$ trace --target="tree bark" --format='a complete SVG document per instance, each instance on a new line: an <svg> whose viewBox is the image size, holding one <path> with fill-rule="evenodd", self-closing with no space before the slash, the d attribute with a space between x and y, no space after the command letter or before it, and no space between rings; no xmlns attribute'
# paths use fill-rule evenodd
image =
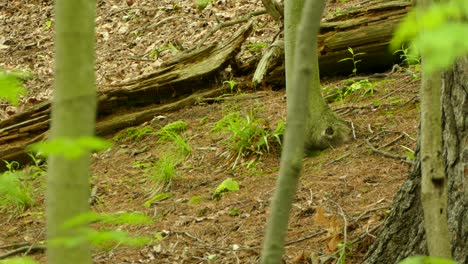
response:
<svg viewBox="0 0 468 264"><path fill-rule="evenodd" d="M468 96L468 57L464 57L456 62L451 70L443 73L442 110L443 155L445 163L445 170L448 180L448 221L452 246L452 258L461 263L468 263L468 253L466 249L468 244L468 219L467 200L468 186L466 181L468 173ZM417 254L427 255L428 252L424 227L422 207L420 199L421 173L420 154L418 149L417 160L412 172L395 197L392 210L377 240L369 249L363 263L367 264L396 263L406 257Z"/></svg>
<svg viewBox="0 0 468 264"><path fill-rule="evenodd" d="M285 142L281 157L281 162L279 175L271 205L271 212L268 221L261 259L261 264L277 264L282 263L282 256L284 252L284 243L287 233L289 216L292 205L296 195L297 186L302 168L302 163L307 132L307 123L310 99L308 95L311 91L320 89L320 81L313 76L318 76L316 70L318 62L316 52L317 36L320 24L320 17L325 6L325 0L310 0L302 11L302 5L295 1L286 1L286 32L289 38L288 43L295 45L295 49L288 49L286 53L294 58L287 58L290 66L287 78L289 95L287 99L287 125L285 133ZM300 35L290 34L289 29L297 30ZM311 57L312 63L302 58ZM293 21L294 26L289 22Z"/></svg>
<svg viewBox="0 0 468 264"><path fill-rule="evenodd" d="M66 139L77 140L82 137L94 136L96 113L96 92L94 66L94 46L96 1L88 0L57 0L55 4L56 16L55 67L54 96L52 104L51 139ZM47 173L46 203L47 255L48 264L57 264L61 263L80 264L91 263L91 250L88 240L71 246L53 244L54 239L76 239L76 235L83 236L80 231L87 226L83 224L72 228L64 228L64 223L76 217L89 211L90 178L90 151L86 151L79 157L72 159L65 158L63 154L50 155Z"/></svg>

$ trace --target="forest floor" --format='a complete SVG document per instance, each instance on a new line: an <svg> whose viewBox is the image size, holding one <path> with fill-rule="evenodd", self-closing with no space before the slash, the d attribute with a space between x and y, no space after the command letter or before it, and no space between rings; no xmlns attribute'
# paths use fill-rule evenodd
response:
<svg viewBox="0 0 468 264"><path fill-rule="evenodd" d="M92 157L93 210L100 213L140 212L153 218L154 223L143 225L116 225L104 227L128 231L132 235L153 237L153 243L138 248L119 245L95 247L93 258L95 263L257 263L264 233L265 224L279 169L280 150L272 139L268 148L244 155L233 152L228 133L217 133L212 130L224 116L237 112L252 122L257 122L266 131L272 131L278 123L286 119L286 102L283 90L232 91L226 86L227 99L214 103L198 104L176 112L160 113L161 118L129 130L125 129L108 138L114 143L113 147ZM352 124L353 130L352 140L340 147L328 149L304 158L304 167L298 191L291 214L284 259L288 263L304 263L311 254L326 263L336 263L340 255L340 245L347 244L346 263L360 263L369 245L373 243L391 206L393 197L411 169L410 151L415 149L419 115L418 89L420 84L417 68L409 68L394 72L387 72L384 79L354 79L349 77L321 80L325 91L344 85L355 91L330 104L337 114ZM98 4L96 69L98 85L115 83L153 71L176 53L194 46L218 21L234 20L252 11L262 9L261 1L215 1L202 11L197 10L192 1L100 0ZM0 105L0 121L32 105L50 98L53 73L53 1L34 0L30 1L8 1L0 5L0 67L6 70L28 71L34 76L25 83L28 92L20 106ZM0 215L0 256L15 248L6 246L16 244L26 245L28 255L43 263L47 258L42 250L33 250L45 240L44 194L44 174L32 182L35 205L19 213L3 208ZM165 125L183 120L188 125L182 136L186 138L191 150L175 167L174 178L163 191L167 196L155 200L157 185L153 175L158 173L157 166L174 152L174 144L161 141L156 132ZM267 15L255 17L255 30L247 43L270 42L279 29ZM214 200L213 194L218 186L229 177L239 184L239 190L227 192ZM209 41L221 41L235 30L236 26L218 31ZM327 6L327 14L339 12L346 7L341 2ZM249 57L253 53L245 45L239 56ZM245 77L237 77L236 81L241 83ZM345 1L349 6L355 1Z"/></svg>

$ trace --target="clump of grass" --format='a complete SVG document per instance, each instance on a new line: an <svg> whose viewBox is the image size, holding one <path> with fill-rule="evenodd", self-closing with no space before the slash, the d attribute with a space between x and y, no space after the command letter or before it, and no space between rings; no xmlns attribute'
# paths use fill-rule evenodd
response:
<svg viewBox="0 0 468 264"><path fill-rule="evenodd" d="M156 133L160 138L160 140L170 140L170 138L166 138L165 136L169 133L174 133L179 134L187 130L188 124L185 122L180 120L168 124L163 127Z"/></svg>
<svg viewBox="0 0 468 264"><path fill-rule="evenodd" d="M150 126L146 126L142 127L132 127L128 128L123 132L118 133L114 138L115 141L130 140L137 140L142 138L148 135L154 134L154 129Z"/></svg>
<svg viewBox="0 0 468 264"><path fill-rule="evenodd" d="M173 142L178 152L184 156L188 156L191 152L191 148L187 141L185 137L180 134L185 131L188 126L186 122L182 121L177 121L167 125L162 128L156 133L159 137L159 142Z"/></svg>
<svg viewBox="0 0 468 264"><path fill-rule="evenodd" d="M255 117L252 110L248 115L243 115L239 112L234 112L227 115L217 122L215 124L211 132L226 134L228 135L225 145L239 156L242 155L247 156L253 154L261 155L266 152L270 152L272 141L281 146L281 139L284 132L284 123L279 122L276 127L272 132L263 119Z"/></svg>
<svg viewBox="0 0 468 264"><path fill-rule="evenodd" d="M0 210L13 210L15 214L19 214L34 204L34 200L32 196L32 187L26 184L21 181L21 173L14 171L8 171L0 175Z"/></svg>
<svg viewBox="0 0 468 264"><path fill-rule="evenodd" d="M170 188L173 179L176 175L176 166L180 163L180 159L173 153L167 151L160 159L156 161L152 168L151 173L151 179L155 182L157 186L156 187L158 193L161 190Z"/></svg>

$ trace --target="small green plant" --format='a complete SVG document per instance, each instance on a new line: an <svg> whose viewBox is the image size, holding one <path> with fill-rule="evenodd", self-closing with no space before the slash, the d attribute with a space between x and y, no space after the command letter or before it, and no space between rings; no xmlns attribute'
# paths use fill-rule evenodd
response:
<svg viewBox="0 0 468 264"><path fill-rule="evenodd" d="M234 168L241 156L247 157L253 154L260 155L270 152L273 148L277 149L281 147L282 138L285 128L285 124L281 121L277 123L276 128L272 131L264 120L256 117L252 111L247 115L243 115L239 112L233 112L223 117L222 119L215 123L213 128L211 131L218 134L227 135L227 139L222 143L237 156L232 166ZM256 161L252 161L246 164L248 165Z"/></svg>
<svg viewBox="0 0 468 264"><path fill-rule="evenodd" d="M228 84L230 89L230 92L233 93L235 88L239 85L238 84L237 82L233 80L228 80L230 81L224 81L223 84ZM240 89L237 89L237 92L241 92Z"/></svg>
<svg viewBox="0 0 468 264"><path fill-rule="evenodd" d="M147 136L150 135L154 134L154 129L150 126L145 126L143 127L132 127L128 128L123 132L119 132L113 139L116 141L137 140Z"/></svg>
<svg viewBox="0 0 468 264"><path fill-rule="evenodd" d="M229 135L225 144L238 155L245 154L247 155L252 153L261 154L266 151L269 151L269 146L268 142L271 137L267 130L265 130L265 122L261 119L255 118L252 111L251 111L249 115L242 116L239 112L234 112L227 115L217 122L215 124L211 132L221 132Z"/></svg>
<svg viewBox="0 0 468 264"><path fill-rule="evenodd" d="M405 150L405 154L409 160L414 161L415 159L414 152L415 151L405 146L401 145L401 147Z"/></svg>
<svg viewBox="0 0 468 264"><path fill-rule="evenodd" d="M200 119L199 123L201 124L199 125L202 125L206 123L208 119L208 116L204 116L204 117Z"/></svg>
<svg viewBox="0 0 468 264"><path fill-rule="evenodd" d="M180 134L186 130L188 126L186 122L182 121L177 121L167 125L162 128L156 133L159 137L159 142L173 142L179 153L180 153L184 156L188 156L191 152L191 148L186 139Z"/></svg>
<svg viewBox="0 0 468 264"><path fill-rule="evenodd" d="M185 157L186 156L190 154L192 150L191 147L187 141L184 137L178 134L172 132L168 132L164 137L165 137L164 141L170 141L174 143L174 145L173 145L176 149L178 153Z"/></svg>
<svg viewBox="0 0 468 264"><path fill-rule="evenodd" d="M13 210L15 214L20 214L26 209L30 207L34 204L34 200L32 194L32 187L29 185L21 181L22 174L19 171L11 170L0 175L0 210Z"/></svg>
<svg viewBox="0 0 468 264"><path fill-rule="evenodd" d="M177 52L180 50L171 42L169 42L167 46L159 47L150 52L150 54L148 56L152 59L156 59L158 58L160 53L167 50L171 50L175 52Z"/></svg>
<svg viewBox="0 0 468 264"><path fill-rule="evenodd" d="M176 175L176 168L180 161L180 159L175 157L174 153L167 152L153 165L151 173L152 179L158 186L157 187L158 189L162 188L166 188L170 187L173 179Z"/></svg>
<svg viewBox="0 0 468 264"><path fill-rule="evenodd" d="M166 135L171 133L175 133L179 134L187 129L188 125L186 122L182 121L179 120L168 124L163 127L156 133L160 138L160 140L165 141L169 141L172 139L170 138L165 138Z"/></svg>
<svg viewBox="0 0 468 264"><path fill-rule="evenodd" d="M197 0L196 3L197 9L201 11L205 9L208 5L209 3L210 5L211 0Z"/></svg>
<svg viewBox="0 0 468 264"><path fill-rule="evenodd" d="M170 193L159 193L157 194L146 201L145 200L144 206L147 207L152 207L150 206L160 201L166 200L172 197L172 194Z"/></svg>
<svg viewBox="0 0 468 264"><path fill-rule="evenodd" d="M232 216L236 216L240 215L241 212L240 211L238 208L233 208L229 210L229 215Z"/></svg>
<svg viewBox="0 0 468 264"><path fill-rule="evenodd" d="M0 100L5 100L10 103L16 106L19 102L20 95L25 95L26 91L22 84L20 80L21 79L18 73L9 73L0 71Z"/></svg>
<svg viewBox="0 0 468 264"><path fill-rule="evenodd" d="M146 169L150 167L151 167L152 163L148 162L135 161L132 166L134 168L142 169Z"/></svg>
<svg viewBox="0 0 468 264"><path fill-rule="evenodd" d="M227 178L219 185L217 187L213 193L212 197L214 200L218 200L221 199L222 195L227 192L239 191L239 186L237 182L231 178Z"/></svg>
<svg viewBox="0 0 468 264"><path fill-rule="evenodd" d="M51 28L52 24L52 21L51 20L47 20L44 25L43 30L45 31Z"/></svg>
<svg viewBox="0 0 468 264"><path fill-rule="evenodd" d="M351 243L349 242L345 242L347 243L339 243L338 245L339 257L336 263L341 264L345 264L346 262L346 256L348 252L349 252L351 247Z"/></svg>
<svg viewBox="0 0 468 264"><path fill-rule="evenodd" d="M425 256L411 256L398 263L401 264L457 264L457 262L453 260L449 259L435 257Z"/></svg>
<svg viewBox="0 0 468 264"><path fill-rule="evenodd" d="M246 45L247 49L252 53L257 53L259 52L264 48L268 46L268 44L264 42L260 42L258 43L251 43Z"/></svg>
<svg viewBox="0 0 468 264"><path fill-rule="evenodd" d="M42 156L36 154L36 155L28 153L28 154L33 162L33 165L29 166L27 169L28 174L30 175L32 179L35 179L39 177L45 176L47 171L47 167L43 157L40 157Z"/></svg>
<svg viewBox="0 0 468 264"><path fill-rule="evenodd" d="M420 56L415 54L414 52L410 52L410 48L409 47L405 47L405 45L402 45L400 49L396 50L393 54L400 53L400 59L402 59L403 63L404 63L409 66L411 65L415 65L420 64Z"/></svg>
<svg viewBox="0 0 468 264"><path fill-rule="evenodd" d="M338 95L336 99L336 101L341 101L348 96L357 92L361 92L361 97L368 95L369 96L373 96L374 94L374 88L375 88L374 84L369 81L366 79L356 82L352 81L352 84L345 87L344 91L340 89L337 91Z"/></svg>
<svg viewBox="0 0 468 264"><path fill-rule="evenodd" d="M356 76L357 74L357 64L362 61L360 60L356 60L356 57L362 55L367 54L365 53L354 53L354 50L350 47L348 47L348 51L351 55L351 57L349 57L339 60L338 62L350 61L354 64L353 65L352 75Z"/></svg>
<svg viewBox="0 0 468 264"><path fill-rule="evenodd" d="M195 205L201 203L205 198L202 196L195 196L191 197L187 203L190 205Z"/></svg>

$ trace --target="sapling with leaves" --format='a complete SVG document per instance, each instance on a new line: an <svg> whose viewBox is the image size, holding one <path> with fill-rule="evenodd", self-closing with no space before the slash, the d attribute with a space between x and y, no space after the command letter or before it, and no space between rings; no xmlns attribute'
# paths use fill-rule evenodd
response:
<svg viewBox="0 0 468 264"><path fill-rule="evenodd" d="M353 65L352 75L356 76L357 74L357 64L362 61L360 60L359 60L355 57L360 56L366 54L361 52L359 53L355 53L353 49L350 47L348 47L348 51L351 55L351 57L349 57L339 60L338 62L350 61L354 64Z"/></svg>

